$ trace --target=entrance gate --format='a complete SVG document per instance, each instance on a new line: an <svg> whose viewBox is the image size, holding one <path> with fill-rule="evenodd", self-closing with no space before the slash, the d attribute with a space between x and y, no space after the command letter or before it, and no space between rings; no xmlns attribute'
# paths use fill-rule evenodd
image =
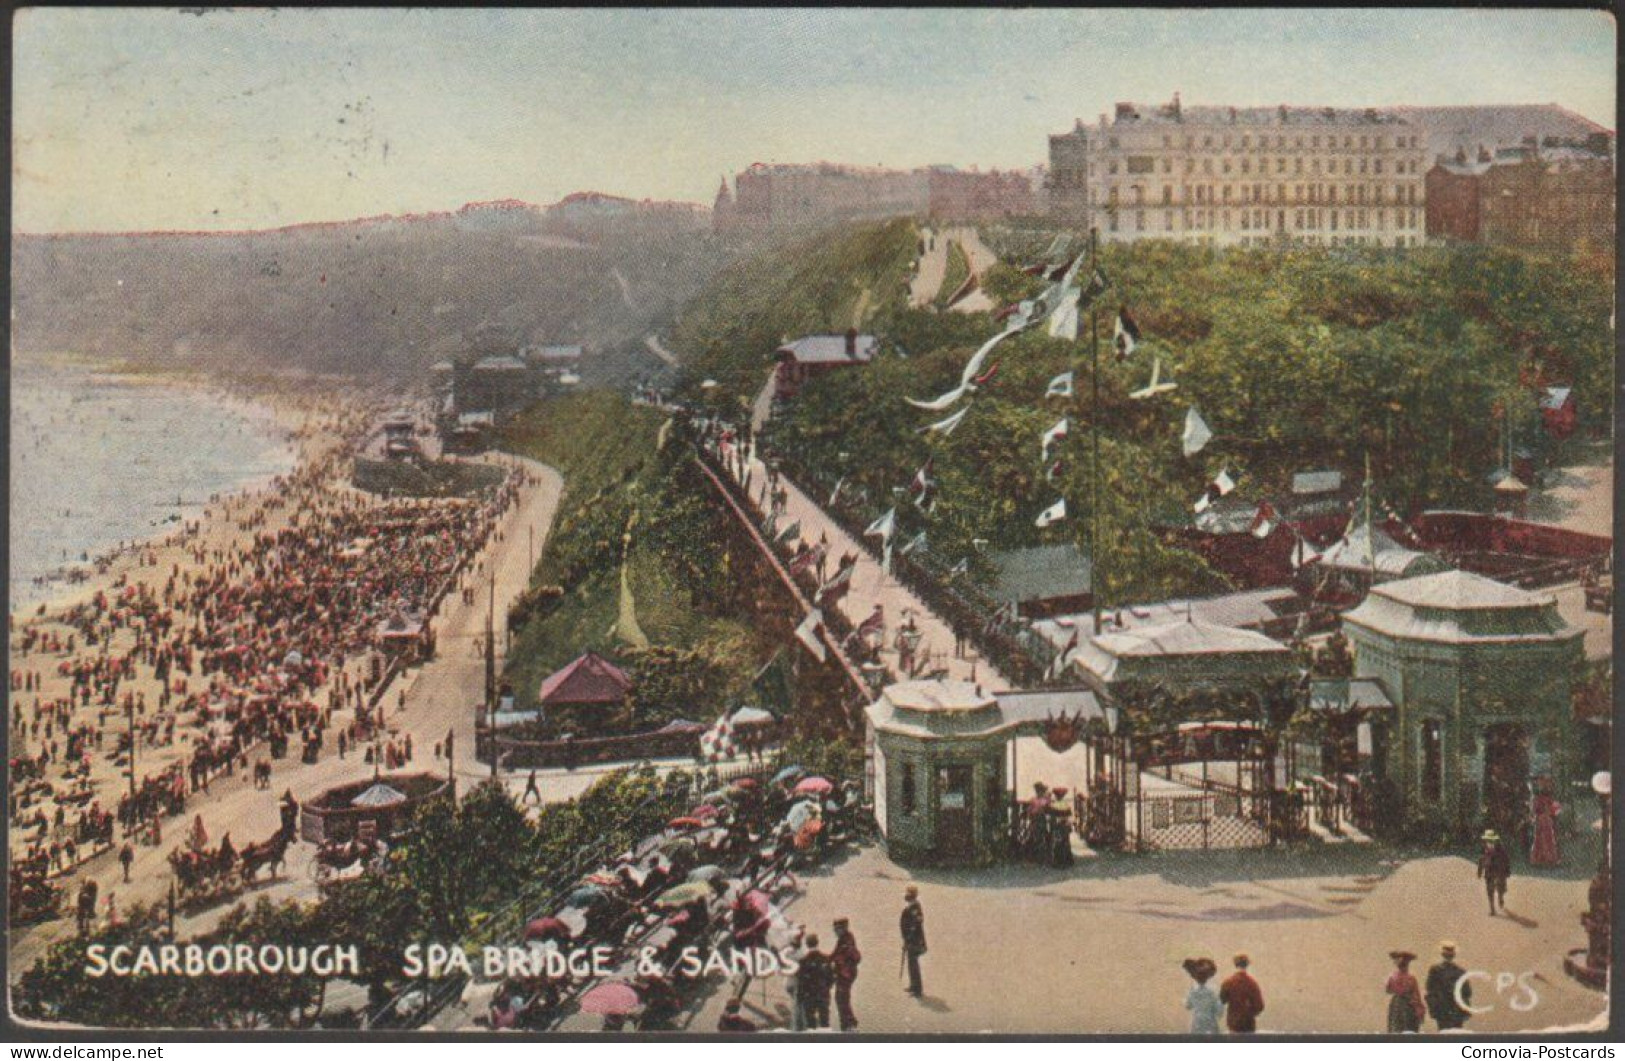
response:
<svg viewBox="0 0 1625 1061"><path fill-rule="evenodd" d="M1255 848L1308 836L1310 803L1301 792L1277 789L1271 742L1263 729L1242 722L1186 723L1166 732L1109 740L1108 770L1097 770L1088 792L1078 794L1076 821L1085 840L1094 848L1115 847L1137 851ZM1291 762L1282 762L1283 776L1291 777Z"/></svg>

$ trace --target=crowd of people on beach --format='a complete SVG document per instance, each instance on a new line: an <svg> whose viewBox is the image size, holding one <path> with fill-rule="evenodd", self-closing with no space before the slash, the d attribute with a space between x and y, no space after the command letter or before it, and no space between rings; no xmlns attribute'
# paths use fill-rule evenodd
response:
<svg viewBox="0 0 1625 1061"><path fill-rule="evenodd" d="M364 416L329 411L325 432L344 441L311 455L295 471L253 494L211 499L211 510L163 540L133 551L107 584L64 608L41 606L28 617L10 616L12 873L40 879L65 872L114 843L114 822L136 839L161 844L161 819L184 811L189 797L238 772L268 789L272 765L296 744L303 763L318 761L337 722L341 749L372 742L382 715L380 684L388 678L379 631L403 615L416 618L423 658L433 654L431 614L519 494L524 473L515 468L500 486L471 499L378 499L346 486L350 451L366 430ZM389 742L392 766L410 758L410 744ZM184 555L160 566L158 550Z"/></svg>

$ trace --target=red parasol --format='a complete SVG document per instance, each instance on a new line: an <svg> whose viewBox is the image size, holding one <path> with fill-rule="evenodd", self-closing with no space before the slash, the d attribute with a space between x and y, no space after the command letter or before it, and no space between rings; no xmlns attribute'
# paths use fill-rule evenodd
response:
<svg viewBox="0 0 1625 1061"><path fill-rule="evenodd" d="M552 939L559 940L569 940L572 935L568 926L562 921L554 917L544 917L532 921L526 925L522 938L527 942Z"/></svg>
<svg viewBox="0 0 1625 1061"><path fill-rule="evenodd" d="M579 1001L580 1012L614 1016L623 1016L635 1013L642 1008L642 1002L636 990L628 982L612 981L599 984L588 990Z"/></svg>
<svg viewBox="0 0 1625 1061"><path fill-rule="evenodd" d="M801 780L792 791L796 794L826 795L833 791L834 787L833 783L824 777L810 776Z"/></svg>
<svg viewBox="0 0 1625 1061"><path fill-rule="evenodd" d="M696 817L680 817L674 819L669 823L668 828L675 829L696 829L704 826L704 822L700 819Z"/></svg>

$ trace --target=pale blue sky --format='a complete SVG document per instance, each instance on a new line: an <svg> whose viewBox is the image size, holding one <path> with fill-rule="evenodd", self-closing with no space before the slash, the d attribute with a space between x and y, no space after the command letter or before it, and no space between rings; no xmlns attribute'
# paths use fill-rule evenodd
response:
<svg viewBox="0 0 1625 1061"><path fill-rule="evenodd" d="M1045 161L1047 135L1093 119L1119 99L1161 103L1178 89L1187 104L1365 105L1557 102L1613 129L1615 22L1605 13L1538 11L717 10L703 11L339 10L182 13L158 10L32 9L16 16L14 39L14 228L21 231L235 228L457 207L466 201L510 197L548 203L576 190L710 202L720 176L758 161L831 160L866 164L1025 167Z"/></svg>

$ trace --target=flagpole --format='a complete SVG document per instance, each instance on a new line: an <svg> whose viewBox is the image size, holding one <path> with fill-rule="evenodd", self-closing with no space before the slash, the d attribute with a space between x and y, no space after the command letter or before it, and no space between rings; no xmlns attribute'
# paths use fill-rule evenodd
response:
<svg viewBox="0 0 1625 1061"><path fill-rule="evenodd" d="M1099 422L1099 371L1098 304L1103 291L1092 300L1090 310L1091 389L1090 431L1091 449L1091 493L1089 547L1089 559L1091 567L1091 597L1093 608L1093 631L1098 636L1102 631L1102 597L1104 589L1104 567L1099 547L1100 475ZM1097 269L1098 249L1098 229L1091 225L1090 234L1090 261L1092 273Z"/></svg>

